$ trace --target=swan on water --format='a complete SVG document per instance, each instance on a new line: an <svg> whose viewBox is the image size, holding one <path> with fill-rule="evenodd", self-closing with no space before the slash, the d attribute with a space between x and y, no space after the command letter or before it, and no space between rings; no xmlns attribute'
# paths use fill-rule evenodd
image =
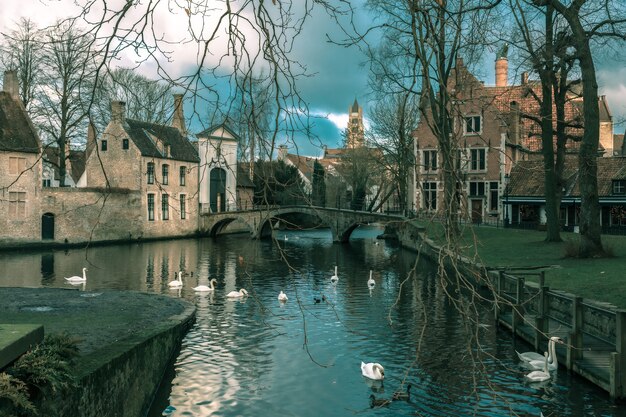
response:
<svg viewBox="0 0 626 417"><path fill-rule="evenodd" d="M530 351L521 353L516 351L519 359L524 362L539 361L543 362L544 355L539 353ZM552 336L549 340L548 345L548 350L550 356L550 344L563 341L560 337L556 336ZM549 357L549 362L551 362L553 358Z"/></svg>
<svg viewBox="0 0 626 417"><path fill-rule="evenodd" d="M80 276L65 277L64 279L68 282L71 283L81 283L86 282L87 278L86 279L86 274L87 268L82 268L82 273L83 273L82 277Z"/></svg>
<svg viewBox="0 0 626 417"><path fill-rule="evenodd" d="M193 288L193 290L199 292L203 292L214 291L215 289L215 285L217 282L217 280L215 279L211 279L209 283L210 285L210 287L205 285L200 285L196 287Z"/></svg>
<svg viewBox="0 0 626 417"><path fill-rule="evenodd" d="M392 396L392 400L397 401L410 401L410 391L413 385L409 384L408 383L406 390L407 391L398 391L394 392Z"/></svg>
<svg viewBox="0 0 626 417"><path fill-rule="evenodd" d="M339 276L338 278L337 271L337 266L335 266L334 275L330 277L331 282L334 283L338 282Z"/></svg>
<svg viewBox="0 0 626 417"><path fill-rule="evenodd" d="M243 288L242 288L238 291L232 291L227 294L227 297L232 298L238 298L243 297L248 295L248 292Z"/></svg>
<svg viewBox="0 0 626 417"><path fill-rule="evenodd" d="M548 352L545 352L544 355L545 357L543 365L543 370L537 370L533 371L526 375L526 379L527 379L531 382L542 382L550 379L552 377L548 371Z"/></svg>
<svg viewBox="0 0 626 417"><path fill-rule="evenodd" d="M548 370L554 370L558 369L558 361L556 355L556 341L551 339L548 344L548 362L547 364ZM544 361L533 360L527 363L533 368L538 369L542 369L544 365Z"/></svg>
<svg viewBox="0 0 626 417"><path fill-rule="evenodd" d="M367 363L361 362L361 367L362 375L367 378L374 380L384 380L384 370L383 366L378 363Z"/></svg>
<svg viewBox="0 0 626 417"><path fill-rule="evenodd" d="M372 276L373 271L371 269L370 272L369 278L367 282L368 287L370 287L370 288L375 286L375 282Z"/></svg>
<svg viewBox="0 0 626 417"><path fill-rule="evenodd" d="M172 281L168 283L168 286L171 288L176 288L181 287L183 286L182 273L180 270L178 273L178 279Z"/></svg>
<svg viewBox="0 0 626 417"><path fill-rule="evenodd" d="M288 299L287 295L281 290L278 296L278 300L281 301L287 301Z"/></svg>

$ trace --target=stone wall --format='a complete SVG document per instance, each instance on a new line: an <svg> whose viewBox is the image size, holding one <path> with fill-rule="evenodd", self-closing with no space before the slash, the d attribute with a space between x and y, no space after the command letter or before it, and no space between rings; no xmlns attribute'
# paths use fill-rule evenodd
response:
<svg viewBox="0 0 626 417"><path fill-rule="evenodd" d="M41 216L45 213L53 213L55 226L54 242L63 243L75 243L93 241L104 241L134 239L143 236L143 219L141 215L141 196L138 191L120 190L107 191L103 189L83 188L45 188L42 193Z"/></svg>
<svg viewBox="0 0 626 417"><path fill-rule="evenodd" d="M102 358L99 352L93 363L105 363L96 369L90 369L90 357L81 358L83 365L82 374L78 375L79 387L61 401L55 402L54 406L59 416L104 417L134 417L146 415L163 377L164 372L178 350L182 339L195 319L195 308L191 305L183 314L164 320L162 327L148 338L128 340L117 344L117 350L109 352L110 358Z"/></svg>

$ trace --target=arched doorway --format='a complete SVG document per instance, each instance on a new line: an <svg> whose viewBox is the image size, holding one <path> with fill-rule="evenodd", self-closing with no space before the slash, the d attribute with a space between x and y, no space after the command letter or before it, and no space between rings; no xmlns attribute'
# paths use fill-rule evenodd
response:
<svg viewBox="0 0 626 417"><path fill-rule="evenodd" d="M54 240L55 218L53 213L46 213L42 215L41 231L42 235L42 240Z"/></svg>
<svg viewBox="0 0 626 417"><path fill-rule="evenodd" d="M225 193L226 187L226 170L219 168L214 168L210 174L210 206L212 212L220 212L225 211L226 203Z"/></svg>

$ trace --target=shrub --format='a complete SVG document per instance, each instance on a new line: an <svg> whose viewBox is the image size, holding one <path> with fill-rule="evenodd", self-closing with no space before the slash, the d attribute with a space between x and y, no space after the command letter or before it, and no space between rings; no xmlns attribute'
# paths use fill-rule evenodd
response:
<svg viewBox="0 0 626 417"><path fill-rule="evenodd" d="M71 362L78 354L77 340L65 334L60 335L47 335L42 343L38 345L23 355L4 373L0 374L0 415L16 416L17 417L37 415L36 404L39 404L50 395L56 395L75 386L75 382L70 369Z"/></svg>

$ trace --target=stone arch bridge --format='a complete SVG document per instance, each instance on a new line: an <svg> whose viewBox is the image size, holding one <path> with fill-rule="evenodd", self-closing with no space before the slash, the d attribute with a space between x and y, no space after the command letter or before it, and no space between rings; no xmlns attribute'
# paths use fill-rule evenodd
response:
<svg viewBox="0 0 626 417"><path fill-rule="evenodd" d="M290 227L327 227L331 229L334 242L347 242L353 230L361 224L382 223L388 226L398 225L407 220L404 216L369 212L345 210L310 206L283 206L242 211L231 211L216 213L202 213L199 222L199 232L204 235L217 236L231 223L237 220L246 225L250 232L250 237L254 239L271 237L272 231L281 223Z"/></svg>

